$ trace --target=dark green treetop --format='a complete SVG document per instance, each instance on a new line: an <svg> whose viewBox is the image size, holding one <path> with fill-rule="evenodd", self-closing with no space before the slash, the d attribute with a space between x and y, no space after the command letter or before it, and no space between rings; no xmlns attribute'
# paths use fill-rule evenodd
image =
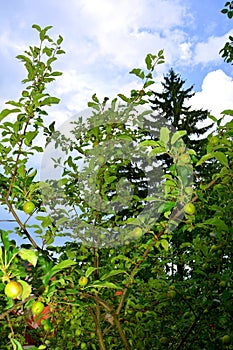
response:
<svg viewBox="0 0 233 350"><path fill-rule="evenodd" d="M155 121L162 118L167 123L171 125L178 130L184 130L188 133L183 138L184 141L187 147L195 150L197 154L200 154L203 147L203 140L199 139L203 135L212 127L212 125L202 126L198 123L207 121L208 115L208 111L203 109L195 110L186 102L196 94L193 91L193 85L188 88L184 88L185 82L179 74L175 73L173 69L170 69L167 75L165 75L162 84L163 89L162 92L153 92L151 99L152 109L157 112L154 115Z"/></svg>

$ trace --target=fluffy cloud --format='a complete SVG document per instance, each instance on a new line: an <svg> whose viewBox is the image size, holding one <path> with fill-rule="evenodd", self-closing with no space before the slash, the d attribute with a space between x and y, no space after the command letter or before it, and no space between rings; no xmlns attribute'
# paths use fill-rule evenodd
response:
<svg viewBox="0 0 233 350"><path fill-rule="evenodd" d="M12 40L11 32L4 30L0 35L0 40L1 54L3 54L5 56L9 57L16 52L22 52L25 48L25 43L21 40Z"/></svg>
<svg viewBox="0 0 233 350"><path fill-rule="evenodd" d="M144 57L148 52L155 52L164 47L166 54L167 62L171 61L171 58L177 50L177 45L185 40L186 35L184 30L180 28L186 25L190 17L187 13L186 7L178 0L174 1L148 0L142 1L140 0L128 1L119 0L116 6L116 2L112 0L101 0L97 2L93 0L83 1L75 1L71 2L70 10L76 8L79 15L79 20L72 28L73 34L71 39L67 38L69 47L76 47L75 55L82 55L82 51L89 51L89 54L85 56L87 61L100 59L122 67L131 67L137 64L141 64ZM87 46L83 47L82 42L84 38ZM77 45L79 37L81 42ZM74 36L76 39L76 45L74 41ZM71 19L73 14L70 14Z"/></svg>
<svg viewBox="0 0 233 350"><path fill-rule="evenodd" d="M200 42L196 44L194 51L193 60L195 64L199 64L200 63L205 64L209 64L209 63L214 61L216 62L221 60L222 59L220 55L219 56L219 51L221 50L225 43L228 39L229 35L233 35L233 30L229 32L222 36L215 36L217 37L210 36L206 42Z"/></svg>
<svg viewBox="0 0 233 350"><path fill-rule="evenodd" d="M223 70L219 69L207 74L203 81L202 87L201 91L196 93L194 97L190 100L193 108L204 108L209 110L211 114L218 118L222 117L221 112L226 109L233 109L233 79L225 74Z"/></svg>

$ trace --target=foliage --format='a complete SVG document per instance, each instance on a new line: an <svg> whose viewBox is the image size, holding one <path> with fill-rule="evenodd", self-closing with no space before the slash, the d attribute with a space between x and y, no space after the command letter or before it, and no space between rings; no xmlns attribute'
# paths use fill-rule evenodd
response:
<svg viewBox="0 0 233 350"><path fill-rule="evenodd" d="M142 81L141 90L132 90L129 97L120 94L108 104L108 97L101 102L95 94L89 104L90 112L86 118L82 116L71 124L69 134L56 130L54 124L46 125L47 107L60 101L46 92L45 86L61 73L52 70L52 64L58 56L64 52L61 48L62 36L55 42L47 34L50 27L43 29L34 25L39 34L40 43L17 57L24 63L28 76L23 82L26 86L18 102L8 101L13 109L5 109L0 113L2 139L0 151L1 177L1 206L16 227L10 231L1 226L0 269L0 313L1 349L22 349L22 344L34 344L31 349L96 349L232 349L232 199L229 195L232 191L232 121L222 126L219 121L215 135L208 135L206 153L193 165L191 157L193 150L187 150L182 138L186 133L181 130L170 130L166 125L162 125L156 140L145 137L145 117L150 113L149 100L152 94L149 87L154 83L153 70L165 60L161 49L157 55L149 54L145 58L146 70L137 67L130 72ZM47 161L51 145L57 150L58 158L54 158L54 165L62 169L62 177L42 182L36 179L36 170L28 165L32 155L43 152ZM211 180L205 179L193 187L193 174L196 167L214 158L217 166L211 175ZM22 297L17 300L9 299L4 292L4 286L11 280L17 280L23 287ZM172 240L179 231L174 229L181 223L183 232L178 254ZM172 158L172 167L161 170L161 162L157 160L160 155ZM35 301L46 305L39 315L33 315L31 309ZM54 238L62 235L71 239L63 246L55 246ZM28 243L20 246L10 238L12 231ZM185 214L182 207L189 202L196 206L195 212ZM24 203L29 201L35 204L33 212L25 213L23 209ZM176 268L181 263L184 267L184 278L178 278ZM47 147L42 147L41 136ZM226 110L224 114L233 114Z"/></svg>
<svg viewBox="0 0 233 350"><path fill-rule="evenodd" d="M233 37L231 36L229 36L229 41L226 42L224 46L220 51L221 56L222 56L225 62L230 63L232 64L233 60ZM224 8L220 11L224 14L226 14L229 19L232 19L233 15L233 2L231 1L227 1L225 4Z"/></svg>

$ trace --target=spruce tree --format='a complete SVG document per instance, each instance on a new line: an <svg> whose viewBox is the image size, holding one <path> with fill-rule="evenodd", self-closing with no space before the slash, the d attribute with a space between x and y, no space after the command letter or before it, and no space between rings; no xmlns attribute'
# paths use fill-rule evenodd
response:
<svg viewBox="0 0 233 350"><path fill-rule="evenodd" d="M157 139L157 136L161 127L165 126L171 129L184 130L188 133L182 138L187 148L196 150L197 158L199 158L204 154L206 138L201 137L214 125L201 126L201 122L207 121L208 115L208 111L203 109L195 110L189 105L188 100L195 95L193 89L193 85L185 89L185 80L182 79L180 75L175 73L173 69L170 69L167 75L164 76L164 80L162 83L162 92L153 92L150 101L154 112L150 117L149 125L146 130L149 130L150 137ZM181 225L173 232L172 243L171 241L173 255L172 264L176 265L176 269L172 271L173 279L183 280L185 277L185 265L183 261L180 261L181 253L180 246L182 242L192 241L193 236L191 232L188 233L183 230L183 225ZM158 158L162 164L162 167L167 168L172 164L170 157L162 155L162 156ZM200 182L202 172L205 171L203 166L197 178Z"/></svg>
<svg viewBox="0 0 233 350"><path fill-rule="evenodd" d="M211 128L213 124L206 126L200 126L199 122L205 122L208 117L208 111L203 109L195 110L187 103L189 99L195 95L193 91L193 85L188 88L184 88L185 82L180 75L175 73L173 69L170 69L167 75L165 75L162 84L163 89L162 92L153 92L152 97L150 101L152 105L152 109L157 112L153 114L152 128L154 123L157 127L161 124L161 120L168 125L172 125L176 130L186 130L187 132L183 139L187 147L196 150L197 155L201 155L203 150L204 142L200 137L201 137Z"/></svg>

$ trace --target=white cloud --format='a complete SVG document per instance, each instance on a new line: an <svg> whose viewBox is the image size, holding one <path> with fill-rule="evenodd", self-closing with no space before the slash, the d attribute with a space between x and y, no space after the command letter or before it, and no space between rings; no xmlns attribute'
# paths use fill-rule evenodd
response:
<svg viewBox="0 0 233 350"><path fill-rule="evenodd" d="M221 56L219 55L219 51L221 50L225 43L228 39L229 35L233 35L233 30L229 32L222 36L215 36L217 37L210 36L206 42L201 42L197 43L194 52L193 62L196 64L202 63L203 64L208 64L215 61L216 62L222 60Z"/></svg>
<svg viewBox="0 0 233 350"><path fill-rule="evenodd" d="M225 74L223 70L219 69L207 74L203 81L202 86L202 90L196 93L190 100L192 107L199 109L200 108L208 109L212 115L218 118L222 117L221 112L226 109L233 109L233 79Z"/></svg>
<svg viewBox="0 0 233 350"><path fill-rule="evenodd" d="M180 59L186 62L186 63L191 61L190 60L192 56L192 49L191 51L192 46L191 42L185 42L180 44Z"/></svg>
<svg viewBox="0 0 233 350"><path fill-rule="evenodd" d="M37 5L29 2L21 10L21 16L26 14L33 14L31 21L40 23L43 17L43 22L53 22L54 28L64 36L64 48L67 53L56 62L63 74L52 87L54 95L61 97L61 103L58 107L56 116L57 120L66 118L65 114L70 115L86 108L87 104L94 92L101 98L105 96L114 97L120 92L127 94L131 88L137 88L138 80L130 75L128 75L128 71L135 67L144 65L144 58L148 52L155 53L160 49L164 49L166 63L157 67L155 71L157 81L162 80L162 75L173 65L177 66L192 65L202 63L206 64L213 61L222 60L218 52L231 33L218 37L210 36L208 40L196 43L199 33L194 37L188 33L193 24L194 19L189 11L188 13L187 3L181 0L117 0L70 0L69 4L52 0L48 4L47 11L44 12L42 4L46 4L45 0L41 0ZM28 18L24 16L25 20L19 19L18 26L19 32L15 33L15 29L10 26L0 34L0 43L6 54L11 50L21 53L26 45L18 38L23 37L26 43L31 30L28 26ZM193 103L197 101L200 93L201 108L207 104L206 108L216 110L216 100L220 107L225 98L221 99L201 98L210 91L211 85L208 89L204 86L210 77L208 74L203 83L203 90L195 96ZM226 108L226 102L223 108L219 107L218 110ZM215 85L218 90L218 81ZM226 79L222 78L226 85Z"/></svg>
<svg viewBox="0 0 233 350"><path fill-rule="evenodd" d="M24 51L26 46L25 47L25 43L21 40L14 40L11 36L11 32L7 31L3 31L0 35L0 40L1 54L6 55L4 56L12 57L12 53L14 56L15 52L19 52L20 53Z"/></svg>
<svg viewBox="0 0 233 350"><path fill-rule="evenodd" d="M160 49L165 48L167 63L176 51L177 53L177 45L185 40L186 34L181 28L191 18L187 14L186 8L181 1L142 0L126 1L102 0L98 1L92 0L83 0L78 2L71 2L70 10L72 10L71 18L73 18L75 6L79 14L79 18L76 25L72 28L73 33L71 41L68 37L69 46L75 48L74 55L82 55L82 50L89 51L89 55L86 55L86 60L100 59L111 62L117 66L130 67L140 64L147 53L152 51L154 53ZM84 39L88 46L85 48L82 41ZM73 41L75 36L76 43Z"/></svg>

